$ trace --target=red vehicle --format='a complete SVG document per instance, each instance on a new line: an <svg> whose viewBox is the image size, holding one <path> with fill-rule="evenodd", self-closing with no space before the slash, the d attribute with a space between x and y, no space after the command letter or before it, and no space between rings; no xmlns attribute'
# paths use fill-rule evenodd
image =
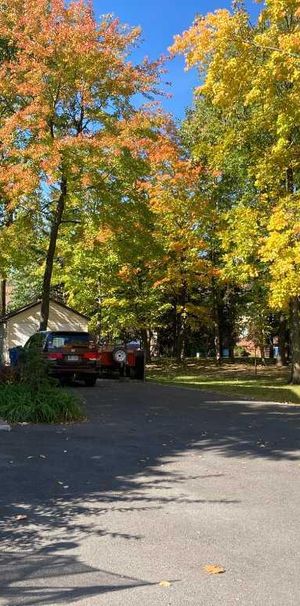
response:
<svg viewBox="0 0 300 606"><path fill-rule="evenodd" d="M144 380L145 370L145 364L144 353L139 342L135 341L125 344L119 341L114 344L103 343L97 346L95 341L91 334L84 332L62 331L42 331L33 335L24 346L25 351L34 348L38 348L48 364L49 373L63 382L71 382L73 378L83 380L87 386L94 386L98 377L108 373L117 372L119 376L126 376L133 379Z"/></svg>
<svg viewBox="0 0 300 606"><path fill-rule="evenodd" d="M103 343L99 346L99 357L101 373L116 372L121 376L125 376L139 380L144 380L145 374L145 355L140 343L137 341L133 341L126 344L118 342L117 344Z"/></svg>
<svg viewBox="0 0 300 606"><path fill-rule="evenodd" d="M25 345L24 350L29 350L32 348L38 348L48 364L49 373L63 382L71 382L73 378L83 380L87 386L94 386L99 375L100 367L99 353L96 344L91 335L87 332L61 331L42 331L32 335Z"/></svg>

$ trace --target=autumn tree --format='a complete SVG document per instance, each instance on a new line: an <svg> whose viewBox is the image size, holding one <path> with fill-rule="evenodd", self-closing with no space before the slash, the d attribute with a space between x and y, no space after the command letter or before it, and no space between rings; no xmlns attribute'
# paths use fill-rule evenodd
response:
<svg viewBox="0 0 300 606"><path fill-rule="evenodd" d="M54 272L54 282L63 279L64 291L69 303L75 305L90 315L92 327L98 335L111 338L123 335L141 336L149 357L149 339L151 332L159 323L163 305L159 291L153 287L156 280L158 261L161 256L161 251L155 240L154 233L153 218L145 197L137 192L133 169L123 177L120 189L124 192L127 186L127 195L122 204L110 205L110 212L103 214L89 213L76 228L77 233L63 239L58 244L58 253L64 258L64 265L60 271Z"/></svg>
<svg viewBox="0 0 300 606"><path fill-rule="evenodd" d="M141 116L129 101L137 93L148 94L155 88L158 79L159 65L146 62L135 66L127 58L130 48L137 43L140 33L138 28L131 29L121 25L117 19L106 17L98 24L94 17L90 3L81 0L70 2L59 0L11 0L1 3L0 20L0 39L9 40L9 45L17 50L15 55L3 58L0 68L0 96L11 104L11 112L1 120L0 129L1 152L6 161L6 171L2 178L2 189L9 197L11 207L15 209L26 206L43 213L44 229L48 230L48 242L44 267L42 295L41 329L47 328L51 281L59 233L64 224L80 221L81 214L97 202L103 207L102 199L107 200L113 189L115 178L115 163L124 160L125 167L127 155L143 136L145 128L150 129L146 111Z"/></svg>
<svg viewBox="0 0 300 606"><path fill-rule="evenodd" d="M62 255L66 262L63 272L66 291L71 301L89 305L96 321L99 322L102 334L115 334L127 330L141 335L149 353L149 340L152 330L159 327L163 313L172 305L166 291L166 283L175 283L176 279L174 259L171 266L167 241L163 233L164 227L160 218L170 215L169 200L163 198L163 184L171 186L171 174L173 180L178 150L170 132L170 120L162 114L157 114L152 122L152 134L139 141L139 145L129 154L127 149L126 171L121 163L115 173L118 196L121 196L121 203L110 195L110 204L106 213L90 213L77 229L76 244L70 240L68 244L62 242L63 250ZM175 206L172 216L176 218L175 197L177 196L177 211L180 207L179 189L173 191L170 198ZM188 162L182 162L185 172L181 179L187 176L191 168ZM176 226L173 219L173 225L169 225L169 235ZM188 183L184 185L187 197L189 189ZM173 248L173 257L179 256ZM172 236L175 242L177 236L174 232ZM182 207L181 215L182 219L185 211ZM178 257L177 268L182 260ZM193 227L189 219L189 230Z"/></svg>
<svg viewBox="0 0 300 606"><path fill-rule="evenodd" d="M228 159L222 155L218 156L217 142L222 140L225 136L226 125L222 119L222 114L211 102L203 97L196 98L193 108L188 110L181 128L182 137L191 159L202 167L201 174L198 184L198 194L206 204L202 206L201 221L201 237L205 244L206 255L209 259L214 270L211 274L208 294L214 333L215 350L217 358L221 360L225 349L233 360L236 335L236 322L238 311L238 301L241 297L241 288L236 288L236 277L224 272L224 260L223 241L227 226L227 214L241 195L251 197L254 191L253 183L248 180L247 185L245 179L247 159L243 160L238 152L232 153Z"/></svg>
<svg viewBox="0 0 300 606"><path fill-rule="evenodd" d="M0 228L1 232L5 231L12 223L12 214L10 206L10 202L8 194L3 187L0 179ZM7 265L3 253L3 245L0 249L2 253L0 251L0 313L5 314L6 310L6 277ZM2 37L0 40L0 65L4 62L12 59L15 54L15 49L8 38ZM5 97L0 100L0 126L5 119L11 115L12 111L11 105ZM4 171L7 159L4 150L2 150L1 157L1 166Z"/></svg>
<svg viewBox="0 0 300 606"><path fill-rule="evenodd" d="M207 209L209 204L206 192L201 191L200 183L202 172L202 164L191 160L181 138L174 125L170 124L168 134L160 144L165 153L151 159L151 178L145 185L149 198L149 204L154 216L154 233L163 251L163 259L160 275L155 284L171 307L168 315L172 314L173 352L178 359L184 358L186 340L189 333L205 323L212 322L211 313L207 306L207 293L214 275L214 266L207 250L207 243L205 238Z"/></svg>
<svg viewBox="0 0 300 606"><path fill-rule="evenodd" d="M201 167L190 162L174 126L167 116L158 113L150 120L153 130L136 145L131 141L131 154L126 146L126 168L118 155L118 160L115 164L113 189L109 192L109 202L104 213L99 212L98 204L86 214L78 225L64 226L62 230L64 237L58 240L57 255L63 259L62 267L54 271L54 282L63 279L65 292L68 300L93 316L93 325L104 335L130 331L140 335L149 351L149 338L152 331L162 327L166 312L173 310L174 352L179 358L183 353L187 330L195 329L208 319L207 297L204 293L209 283L211 262L206 253L200 234L204 224L203 219L207 202L200 192L198 185ZM105 205L105 196L101 203Z"/></svg>
<svg viewBox="0 0 300 606"><path fill-rule="evenodd" d="M215 140L215 161L211 164L220 168L231 160L238 170L238 154L242 162L247 159L245 185L252 181L255 188L255 195L242 195L236 199L229 216L231 236L226 260L238 280L241 274L254 273L259 277L261 268L268 285L270 305L275 309L289 312L292 338L293 371L292 380L296 383L300 382L300 327L299 237L299 126L300 48L299 39L300 19L298 2L294 0L267 0L261 12L257 25L253 26L246 11L240 6L232 13L226 10L220 10L206 16L197 18L190 30L175 40L173 51L185 53L188 67L197 65L204 82L197 93L219 112L223 135Z"/></svg>

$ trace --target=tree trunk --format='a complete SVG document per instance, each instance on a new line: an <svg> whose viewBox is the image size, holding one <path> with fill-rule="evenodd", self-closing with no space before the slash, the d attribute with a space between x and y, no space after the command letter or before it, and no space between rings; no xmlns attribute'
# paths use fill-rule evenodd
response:
<svg viewBox="0 0 300 606"><path fill-rule="evenodd" d="M294 180L293 167L292 169L291 167L287 169L286 174L286 189L288 193L293 194L294 192Z"/></svg>
<svg viewBox="0 0 300 606"><path fill-rule="evenodd" d="M0 291L0 311L1 315L5 315L7 311L7 280L4 276L1 281ZM7 212L7 216L5 222L5 227L10 227L13 221L13 215L11 212Z"/></svg>
<svg viewBox="0 0 300 606"><path fill-rule="evenodd" d="M151 332L146 330L147 329L141 329L141 333L144 351L145 353L145 361L147 362L151 362L150 342L151 338Z"/></svg>
<svg viewBox="0 0 300 606"><path fill-rule="evenodd" d="M235 360L234 347L235 349L235 339L233 339L232 335L230 335L229 342L229 358L231 362L234 362Z"/></svg>
<svg viewBox="0 0 300 606"><path fill-rule="evenodd" d="M173 304L172 315L172 357L176 357L177 339L177 300L175 300Z"/></svg>
<svg viewBox="0 0 300 606"><path fill-rule="evenodd" d="M6 293L7 285L7 281L6 279L2 279L1 284L1 308L0 306L1 315L5 315L6 314L7 300Z"/></svg>
<svg viewBox="0 0 300 606"><path fill-rule="evenodd" d="M277 366L286 366L287 364L287 322L285 317L281 313L279 320L278 344L278 349Z"/></svg>
<svg viewBox="0 0 300 606"><path fill-rule="evenodd" d="M176 358L178 362L180 362L184 360L185 356L185 330L184 319L180 317L180 326L178 332L176 346Z"/></svg>
<svg viewBox="0 0 300 606"><path fill-rule="evenodd" d="M291 334L292 356L292 366L291 383L296 384L300 384L300 296L293 298L291 302Z"/></svg>
<svg viewBox="0 0 300 606"><path fill-rule="evenodd" d="M176 309L176 319L175 324L176 328L174 332L173 355L178 362L182 361L184 358L185 327L185 323L184 318L182 313L178 313Z"/></svg>
<svg viewBox="0 0 300 606"><path fill-rule="evenodd" d="M300 305L300 297L293 297L290 304L290 317L291 331L290 340L292 359L292 365L291 382L295 384L300 384L300 313L299 309ZM295 190L293 168L289 167L286 172L286 189L289 194L293 194Z"/></svg>
<svg viewBox="0 0 300 606"><path fill-rule="evenodd" d="M175 323L176 329L174 347L174 352L177 362L184 360L185 354L185 341L186 337L187 317L187 313L185 307L188 300L188 289L185 280L182 285L180 293L177 297L175 313L176 314L175 319L176 317Z"/></svg>
<svg viewBox="0 0 300 606"><path fill-rule="evenodd" d="M223 340L224 318L224 310L223 303L217 302L216 305L215 316L216 314L215 329L215 335L214 339L216 355L216 360L219 365L222 361L223 349Z"/></svg>
<svg viewBox="0 0 300 606"><path fill-rule="evenodd" d="M264 338L263 338L259 345L260 355L261 359L261 363L262 365L266 365L265 352L265 342Z"/></svg>
<svg viewBox="0 0 300 606"><path fill-rule="evenodd" d="M220 334L219 326L217 323L215 326L215 335L214 339L215 351L216 360L218 364L221 364L222 356L222 346Z"/></svg>
<svg viewBox="0 0 300 606"><path fill-rule="evenodd" d="M42 295L40 331L47 329L49 316L49 310L51 286L51 282L53 270L53 266L57 240L60 224L61 226L67 193L67 182L64 176L62 178L60 188L60 195L58 200L54 218L51 228L50 237L46 260L46 264L44 274Z"/></svg>

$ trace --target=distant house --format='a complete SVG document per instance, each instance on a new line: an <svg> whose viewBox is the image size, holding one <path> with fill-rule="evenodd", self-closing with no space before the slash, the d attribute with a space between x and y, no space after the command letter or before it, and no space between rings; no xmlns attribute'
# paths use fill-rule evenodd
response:
<svg viewBox="0 0 300 606"><path fill-rule="evenodd" d="M6 314L0 318L0 358L4 363L9 362L9 349L18 346L23 346L27 341L31 335L38 331L40 322L41 308L41 301L36 301L26 306ZM89 319L84 315L58 301L51 298L49 312L48 330L61 331L67 330L70 331L87 331Z"/></svg>

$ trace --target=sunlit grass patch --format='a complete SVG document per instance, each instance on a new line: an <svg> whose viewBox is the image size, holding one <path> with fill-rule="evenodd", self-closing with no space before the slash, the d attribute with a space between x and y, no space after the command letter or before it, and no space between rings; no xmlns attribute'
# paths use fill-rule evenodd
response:
<svg viewBox="0 0 300 606"><path fill-rule="evenodd" d="M289 370L276 368L276 366L260 367L256 371L253 366L245 364L224 364L220 366L211 361L188 361L182 364L168 361L159 362L149 367L147 376L149 380L201 389L207 389L238 397L254 400L300 403L300 386L288 385L289 375Z"/></svg>

